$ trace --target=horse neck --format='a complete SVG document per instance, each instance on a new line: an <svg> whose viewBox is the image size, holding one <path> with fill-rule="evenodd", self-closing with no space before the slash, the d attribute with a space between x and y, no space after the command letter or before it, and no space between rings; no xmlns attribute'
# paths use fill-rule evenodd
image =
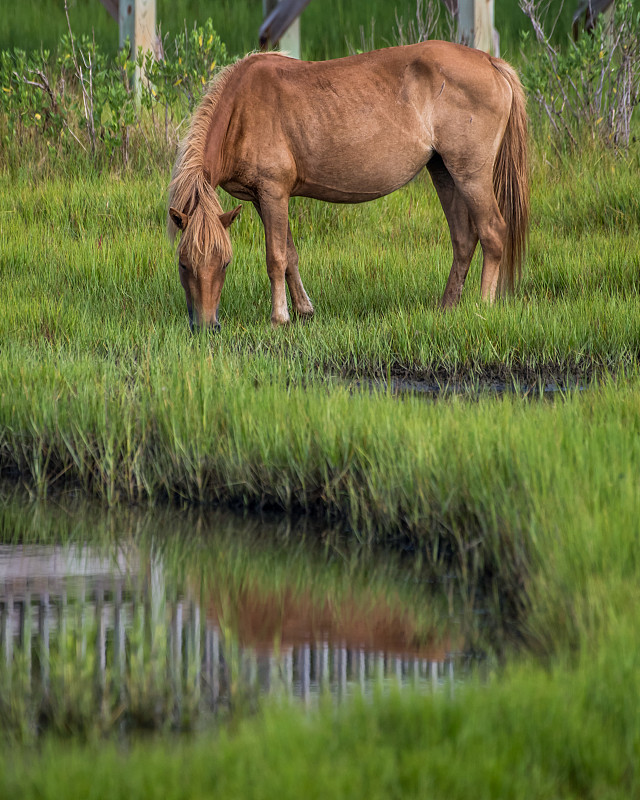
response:
<svg viewBox="0 0 640 800"><path fill-rule="evenodd" d="M226 84L221 92L213 112L211 122L207 136L203 160L204 170L212 186L216 187L223 179L224 155L224 141L229 126L233 105L233 94L229 92L229 88Z"/></svg>

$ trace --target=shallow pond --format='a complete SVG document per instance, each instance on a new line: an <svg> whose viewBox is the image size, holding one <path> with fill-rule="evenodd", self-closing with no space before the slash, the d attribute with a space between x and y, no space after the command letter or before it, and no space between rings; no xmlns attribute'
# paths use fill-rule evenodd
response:
<svg viewBox="0 0 640 800"><path fill-rule="evenodd" d="M436 580L388 554L374 556L348 550L340 533L286 520L264 520L227 513L177 510L108 512L74 501L34 503L12 496L0 503L0 727L20 738L31 738L46 728L69 734L137 729L200 729L221 718L253 711L264 697L289 698L312 706L323 695L338 701L356 692L370 693L409 685L423 691L450 691L472 671L487 668L487 659L478 655L486 640L487 614L477 613L453 580Z"/></svg>

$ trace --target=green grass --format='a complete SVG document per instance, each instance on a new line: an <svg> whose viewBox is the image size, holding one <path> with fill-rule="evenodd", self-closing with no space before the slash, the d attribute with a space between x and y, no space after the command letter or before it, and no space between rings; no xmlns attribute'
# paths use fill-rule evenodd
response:
<svg viewBox="0 0 640 800"><path fill-rule="evenodd" d="M479 303L479 256L472 266L460 309L445 316L437 310L450 265L451 250L446 222L428 179L422 177L400 192L376 202L354 207L337 207L304 200L292 202L291 219L300 254L302 276L318 312L312 323L274 332L269 328L270 294L264 261L263 231L253 209L247 207L232 232L234 256L221 303L222 334L213 341L211 353L248 361L260 356L278 361L303 376L316 372L364 377L394 373L425 377L476 376L487 370L529 378L531 373L586 376L598 368L620 369L635 364L638 352L638 268L640 253L636 232L640 219L637 185L638 156L625 163L605 159L595 166L578 161L559 172L536 164L530 253L523 281L514 300L489 308ZM11 348L26 346L31 354L55 351L64 360L72 353L126 357L133 369L141 354L190 345L173 253L163 234L167 172L117 179L89 174L81 180L4 174L0 179L4 210L0 216L1 270L7 285L0 334Z"/></svg>

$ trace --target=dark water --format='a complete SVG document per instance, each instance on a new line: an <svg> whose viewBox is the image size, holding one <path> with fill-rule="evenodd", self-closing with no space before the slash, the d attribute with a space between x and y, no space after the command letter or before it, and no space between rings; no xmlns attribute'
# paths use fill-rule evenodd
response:
<svg viewBox="0 0 640 800"><path fill-rule="evenodd" d="M317 547L328 533L289 524L240 519L228 514L105 515L78 507L32 505L25 511L13 502L0 507L0 695L0 722L5 730L27 738L49 728L68 733L144 728L198 729L233 713L252 712L264 697L290 697L312 706L322 694L340 700L353 694L411 686L425 692L450 691L481 663L471 652L477 639L475 614L468 631L463 615L452 608L452 586L437 588L399 566L364 564L333 546Z"/></svg>
<svg viewBox="0 0 640 800"><path fill-rule="evenodd" d="M451 380L441 383L433 381L415 379L393 378L385 380L356 381L355 385L359 388L364 388L374 392L387 392L398 398L414 395L434 400L455 396L469 398L476 398L484 395L498 397L505 395L513 395L529 399L553 399L573 392L586 390L588 386L587 382L575 380L555 381L520 382L499 380L482 377L475 382L471 380Z"/></svg>

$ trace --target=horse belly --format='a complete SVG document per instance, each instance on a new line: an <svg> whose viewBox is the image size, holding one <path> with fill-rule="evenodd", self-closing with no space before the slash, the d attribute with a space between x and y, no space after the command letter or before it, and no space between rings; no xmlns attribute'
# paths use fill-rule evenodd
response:
<svg viewBox="0 0 640 800"><path fill-rule="evenodd" d="M383 144L364 140L362 147L353 142L334 141L331 147L322 147L319 152L307 151L303 159L296 158L300 178L292 194L311 197L331 202L365 202L391 193L409 182L425 165L431 154L430 148L422 143L404 147L396 140L393 147L389 147L389 139L385 137Z"/></svg>

